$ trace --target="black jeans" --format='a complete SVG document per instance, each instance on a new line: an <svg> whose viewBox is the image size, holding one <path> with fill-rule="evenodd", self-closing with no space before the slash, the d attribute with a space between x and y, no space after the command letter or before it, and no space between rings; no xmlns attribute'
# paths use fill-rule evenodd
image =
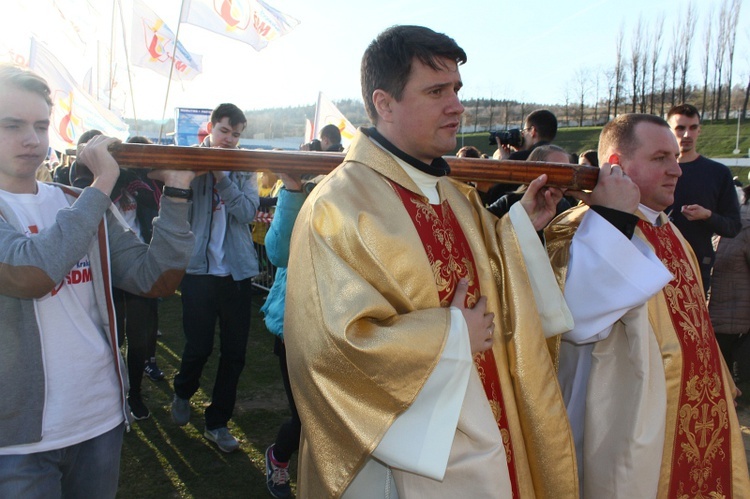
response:
<svg viewBox="0 0 750 499"><path fill-rule="evenodd" d="M219 322L220 338L220 357L210 405L205 412L206 428L210 430L226 426L233 412L239 378L244 367L250 325L252 284L250 278L235 282L230 275L225 277L186 274L181 283L185 345L180 370L174 380L175 395L183 399L189 399L198 389L203 368L212 352L217 318Z"/></svg>
<svg viewBox="0 0 750 499"><path fill-rule="evenodd" d="M121 347L127 337L127 356L128 378L130 386L129 395L140 396L144 366L145 362L155 349L158 324L158 299L136 295L113 287L113 299L117 317L118 343Z"/></svg>
<svg viewBox="0 0 750 499"><path fill-rule="evenodd" d="M292 454L298 450L299 446L301 430L301 423L292 394L287 365L285 344L279 337L275 337L274 353L279 356L279 363L283 381L291 413L291 418L282 424L279 429L275 443L273 453L276 460L282 462L289 462Z"/></svg>

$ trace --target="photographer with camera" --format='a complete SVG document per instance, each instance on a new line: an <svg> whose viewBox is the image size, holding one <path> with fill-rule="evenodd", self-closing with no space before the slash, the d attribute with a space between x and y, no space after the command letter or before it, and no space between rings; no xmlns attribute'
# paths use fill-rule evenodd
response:
<svg viewBox="0 0 750 499"><path fill-rule="evenodd" d="M544 109L531 112L525 120L523 130L513 129L505 131L490 132L490 145L497 145L497 149L493 155L493 159L505 159L523 161L527 160L533 149L540 146L549 144L554 140L557 130L557 119L551 111ZM485 201L488 205L493 203L506 194L514 191L520 186L517 184L497 184L488 190Z"/></svg>
<svg viewBox="0 0 750 499"><path fill-rule="evenodd" d="M337 126L332 124L328 124L321 129L320 134L320 139L314 139L308 143L301 145L299 150L309 151L342 152L344 148L341 144L341 133Z"/></svg>
<svg viewBox="0 0 750 499"><path fill-rule="evenodd" d="M514 129L497 132L490 132L490 145L497 145L498 148L494 155L495 159L526 160L533 149L539 146L549 144L554 140L557 130L557 119L551 111L542 109L531 112L526 119L522 130Z"/></svg>

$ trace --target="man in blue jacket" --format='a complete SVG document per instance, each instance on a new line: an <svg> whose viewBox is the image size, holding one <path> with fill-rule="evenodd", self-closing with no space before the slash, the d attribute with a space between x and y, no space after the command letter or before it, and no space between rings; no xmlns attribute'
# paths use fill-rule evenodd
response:
<svg viewBox="0 0 750 499"><path fill-rule="evenodd" d="M172 419L180 426L187 424L190 418L190 399L198 389L203 368L212 351L217 318L220 326L220 357L210 405L205 410L205 437L216 444L224 452L232 452L239 447L238 441L230 433L227 426L234 409L238 381L244 366L250 323L251 278L258 274L257 257L253 247L249 224L254 218L259 205L257 181L254 173L214 171L198 177L191 184L194 194L189 220L196 237L196 244L181 286L185 343L180 369L174 380L174 397L171 409ZM200 147L236 148L247 121L242 111L234 104L220 104L212 113L208 129L209 133Z"/></svg>

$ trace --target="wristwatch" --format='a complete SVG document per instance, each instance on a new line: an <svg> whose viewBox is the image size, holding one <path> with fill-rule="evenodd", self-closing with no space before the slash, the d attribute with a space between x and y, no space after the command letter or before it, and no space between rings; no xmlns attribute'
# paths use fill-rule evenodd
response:
<svg viewBox="0 0 750 499"><path fill-rule="evenodd" d="M172 187L165 185L162 193L164 196L189 200L192 200L193 192L192 188L184 189L180 188Z"/></svg>

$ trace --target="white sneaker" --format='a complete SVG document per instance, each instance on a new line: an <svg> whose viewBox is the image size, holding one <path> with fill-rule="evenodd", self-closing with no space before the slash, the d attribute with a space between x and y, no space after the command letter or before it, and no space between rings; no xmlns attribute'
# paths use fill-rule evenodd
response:
<svg viewBox="0 0 750 499"><path fill-rule="evenodd" d="M232 436L227 427L221 427L213 430L205 429L204 434L205 438L215 443L222 452L229 453L239 449L239 442Z"/></svg>

